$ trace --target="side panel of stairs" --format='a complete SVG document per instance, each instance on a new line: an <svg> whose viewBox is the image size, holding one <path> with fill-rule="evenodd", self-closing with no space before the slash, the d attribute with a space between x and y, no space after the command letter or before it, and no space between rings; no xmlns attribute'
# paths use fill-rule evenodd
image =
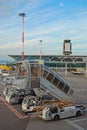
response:
<svg viewBox="0 0 87 130"><path fill-rule="evenodd" d="M73 89L72 89L70 84L66 81L59 75L54 72L47 67L44 66L43 69L43 74L40 79L40 84L43 89L44 89L50 94L57 99L70 99L71 98L73 93Z"/></svg>

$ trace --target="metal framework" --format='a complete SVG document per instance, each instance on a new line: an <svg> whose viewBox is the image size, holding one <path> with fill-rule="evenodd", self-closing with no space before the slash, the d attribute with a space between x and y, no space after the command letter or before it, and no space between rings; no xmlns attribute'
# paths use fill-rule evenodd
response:
<svg viewBox="0 0 87 130"><path fill-rule="evenodd" d="M22 62L24 59L24 21L25 13L21 13L18 15L22 17Z"/></svg>

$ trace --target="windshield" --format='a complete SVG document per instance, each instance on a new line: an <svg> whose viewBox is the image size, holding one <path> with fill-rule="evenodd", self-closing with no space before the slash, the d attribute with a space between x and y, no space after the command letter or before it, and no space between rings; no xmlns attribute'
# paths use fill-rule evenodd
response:
<svg viewBox="0 0 87 130"><path fill-rule="evenodd" d="M24 104L28 103L29 97L28 96L24 98L23 101Z"/></svg>

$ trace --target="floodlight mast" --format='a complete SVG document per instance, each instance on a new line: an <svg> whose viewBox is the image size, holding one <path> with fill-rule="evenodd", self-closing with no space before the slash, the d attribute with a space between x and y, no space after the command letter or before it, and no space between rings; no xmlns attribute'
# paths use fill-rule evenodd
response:
<svg viewBox="0 0 87 130"><path fill-rule="evenodd" d="M24 21L25 13L21 13L18 15L22 17L22 61L24 61Z"/></svg>
<svg viewBox="0 0 87 130"><path fill-rule="evenodd" d="M42 40L38 40L40 41L41 48L40 46L40 61L42 58Z"/></svg>

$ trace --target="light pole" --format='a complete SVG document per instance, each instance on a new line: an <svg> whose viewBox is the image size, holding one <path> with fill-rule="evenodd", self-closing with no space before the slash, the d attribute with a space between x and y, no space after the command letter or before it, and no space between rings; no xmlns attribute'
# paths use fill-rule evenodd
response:
<svg viewBox="0 0 87 130"><path fill-rule="evenodd" d="M42 40L40 40L40 61L42 58Z"/></svg>
<svg viewBox="0 0 87 130"><path fill-rule="evenodd" d="M87 61L86 63L86 78L87 76Z"/></svg>
<svg viewBox="0 0 87 130"><path fill-rule="evenodd" d="M24 61L24 21L25 13L21 13L18 15L22 17L22 61Z"/></svg>

